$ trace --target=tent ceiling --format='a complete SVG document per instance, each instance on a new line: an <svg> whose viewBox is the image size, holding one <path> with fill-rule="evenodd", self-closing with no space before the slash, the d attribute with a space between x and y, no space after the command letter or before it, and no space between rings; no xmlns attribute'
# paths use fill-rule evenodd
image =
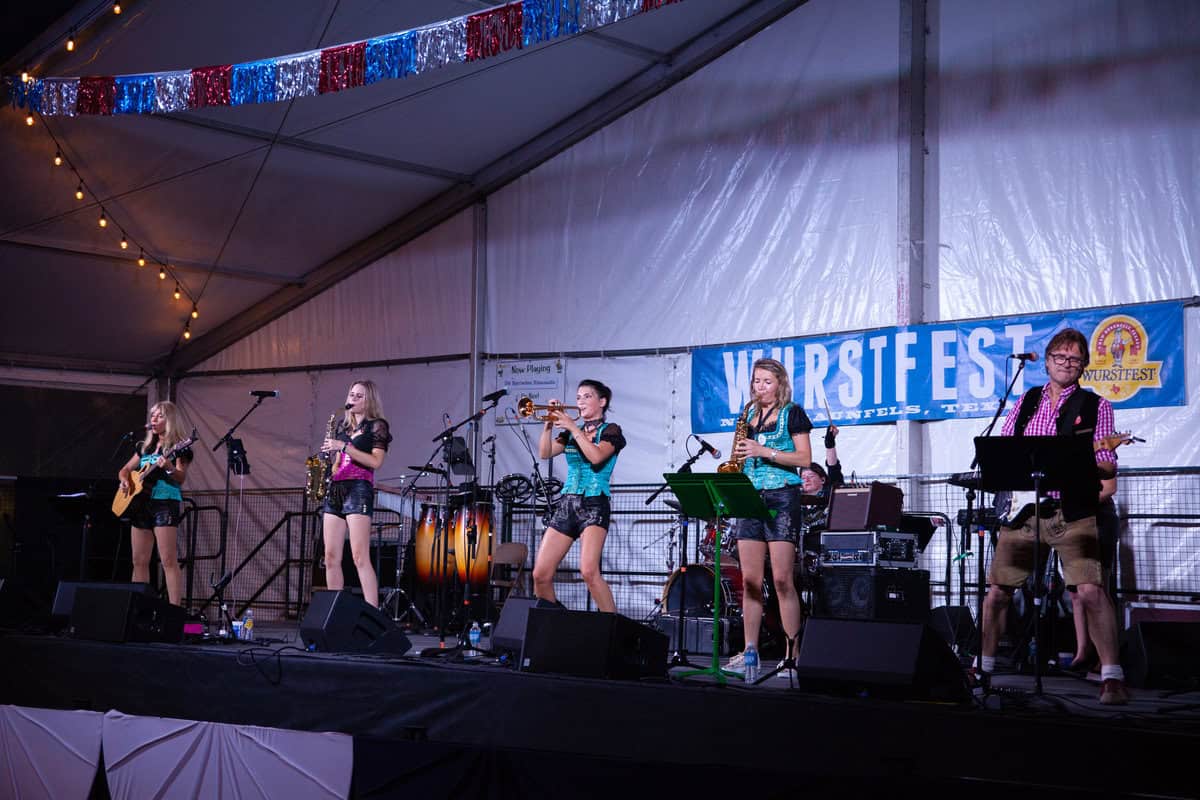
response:
<svg viewBox="0 0 1200 800"><path fill-rule="evenodd" d="M0 198L0 255L4 290L0 302L0 363L135 371L186 369L518 176L689 74L798 6L805 0L685 0L604 28L470 65L458 65L406 79L288 103L201 110L167 116L45 118L31 129L14 109L0 112L0 163L4 163L6 190ZM464 0L221 3L131 2L121 17L107 16L86 29L73 56L52 44L95 3L80 3L4 66L7 75L32 62L39 75L135 74L283 55L424 25L489 6ZM120 231L96 225L101 201L108 217L157 257L167 259L187 294L198 299L201 314L186 345L179 338L192 307L170 299L173 277L163 283L152 268L136 268L136 252L119 250ZM77 168L95 195L76 202L72 174L51 164L57 146Z"/></svg>

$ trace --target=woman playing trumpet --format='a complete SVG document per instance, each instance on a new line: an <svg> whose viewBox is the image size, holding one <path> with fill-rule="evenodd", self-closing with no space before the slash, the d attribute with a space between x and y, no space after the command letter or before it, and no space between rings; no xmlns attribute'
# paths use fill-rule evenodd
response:
<svg viewBox="0 0 1200 800"><path fill-rule="evenodd" d="M323 509L323 536L327 587L334 590L343 589L345 584L342 566L344 543L348 530L353 560L365 601L378 608L378 580L370 558L370 531L374 500L373 474L381 467L392 439L387 421L383 417L382 405L378 390L372 380L354 382L348 392L343 423L337 437L324 439L322 451L334 456L332 478Z"/></svg>
<svg viewBox="0 0 1200 800"><path fill-rule="evenodd" d="M613 395L609 387L596 380L582 380L578 386L576 400L579 411L578 423L552 401L545 422L539 445L539 456L547 460L561 454L566 454L568 470L567 480L542 540L533 570L534 592L539 599L557 603L554 587L554 577L560 563L576 539L581 542L580 565L581 574L598 609L607 612L615 612L616 608L612 593L601 572L601 557L610 522L610 480L619 453L626 443L619 425L606 422L605 416ZM555 426L565 429L558 437L551 438Z"/></svg>
<svg viewBox="0 0 1200 800"><path fill-rule="evenodd" d="M774 587L779 604L782 625L788 641L786 657L791 657L801 629L802 613L793 577L800 507L796 503L802 484L799 470L808 468L812 462L809 434L813 426L803 408L793 403L789 378L783 365L775 359L763 358L754 362L752 369L752 404L747 413L747 436L737 442L734 457L745 460L743 469L769 509L778 512L772 520L740 519L736 531L739 561L743 576L743 618L746 649L757 648L763 613L763 584L766 557L770 557ZM737 667L740 659L736 656L731 665Z"/></svg>

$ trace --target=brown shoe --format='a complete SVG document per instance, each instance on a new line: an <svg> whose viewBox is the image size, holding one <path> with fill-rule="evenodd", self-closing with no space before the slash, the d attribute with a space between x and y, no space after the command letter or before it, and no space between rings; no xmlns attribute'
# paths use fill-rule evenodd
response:
<svg viewBox="0 0 1200 800"><path fill-rule="evenodd" d="M1130 699L1130 694L1123 680L1111 679L1103 680L1100 698L1100 703L1106 705L1124 705L1129 703Z"/></svg>

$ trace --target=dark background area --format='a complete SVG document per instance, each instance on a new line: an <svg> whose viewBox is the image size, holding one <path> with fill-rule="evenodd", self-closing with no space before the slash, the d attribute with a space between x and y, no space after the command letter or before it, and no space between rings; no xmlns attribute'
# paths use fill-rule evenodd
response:
<svg viewBox="0 0 1200 800"><path fill-rule="evenodd" d="M122 544L121 525L109 508L117 486L116 474L122 462L128 459L144 431L147 404L145 394L93 392L22 386L0 386L0 414L9 421L0 453L0 474L8 478L0 483L0 576L18 579L39 597L45 597L61 579L75 580L81 578L81 559L86 558L82 577L92 580L128 579L129 542ZM90 523L84 550L84 518Z"/></svg>

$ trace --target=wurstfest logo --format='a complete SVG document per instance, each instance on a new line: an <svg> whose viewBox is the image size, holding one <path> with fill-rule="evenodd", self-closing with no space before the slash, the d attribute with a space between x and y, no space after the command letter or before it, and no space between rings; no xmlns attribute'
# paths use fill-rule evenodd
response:
<svg viewBox="0 0 1200 800"><path fill-rule="evenodd" d="M1089 366L1082 375L1080 382L1111 402L1118 403L1131 399L1141 388L1161 388L1161 361L1148 361L1149 341L1145 327L1135 318L1127 315L1114 315L1104 320L1095 327L1090 340L1091 357Z"/></svg>

